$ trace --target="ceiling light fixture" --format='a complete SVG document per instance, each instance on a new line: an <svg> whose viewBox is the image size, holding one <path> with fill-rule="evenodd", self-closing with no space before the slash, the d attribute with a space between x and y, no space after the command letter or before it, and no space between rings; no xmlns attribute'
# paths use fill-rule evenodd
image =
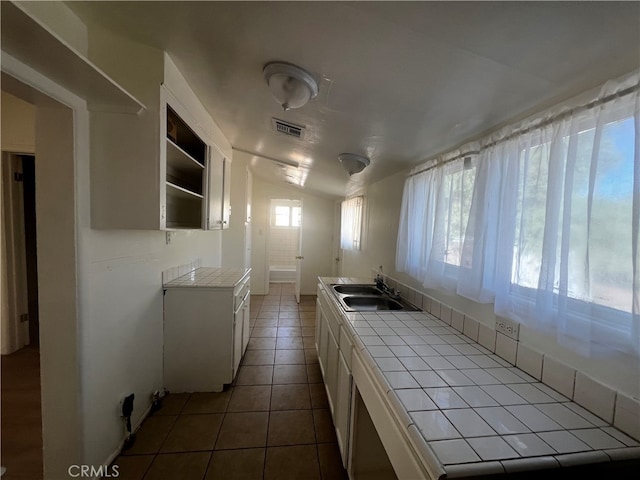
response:
<svg viewBox="0 0 640 480"><path fill-rule="evenodd" d="M298 66L284 62L272 62L265 65L263 72L264 77L273 95L285 111L294 108L299 108L303 106L318 94L318 84L311 74Z"/></svg>
<svg viewBox="0 0 640 480"><path fill-rule="evenodd" d="M360 155L349 153L342 153L338 155L339 162L340 161L343 168L347 171L350 176L354 174L359 173L366 167L370 164L370 160L366 157Z"/></svg>

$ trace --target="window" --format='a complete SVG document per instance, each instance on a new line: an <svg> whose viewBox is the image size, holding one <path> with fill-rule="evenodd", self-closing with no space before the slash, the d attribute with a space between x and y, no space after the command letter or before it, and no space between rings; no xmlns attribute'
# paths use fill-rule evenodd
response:
<svg viewBox="0 0 640 480"><path fill-rule="evenodd" d="M440 226L435 233L441 237L433 241L442 242L441 260L446 264L452 266L459 266L461 257L465 234L471 203L475 174L475 165L471 157L467 157L466 159L454 162L446 166L442 186L440 215L436 217L436 221Z"/></svg>
<svg viewBox="0 0 640 480"><path fill-rule="evenodd" d="M362 196L358 196L346 200L341 203L341 248L347 250L360 250L361 246L362 217L363 203L364 200Z"/></svg>
<svg viewBox="0 0 640 480"><path fill-rule="evenodd" d="M301 227L301 208L299 205L299 201L291 200L272 200L272 226L277 227Z"/></svg>
<svg viewBox="0 0 640 480"><path fill-rule="evenodd" d="M622 88L626 83L609 82L603 89L600 99L591 106L540 119L540 126L531 127L531 123L507 127L492 137L473 145L479 152L474 165L453 161L408 178L405 184L397 245L396 268L422 281L426 287L451 287L458 294L481 303L494 303L495 312L525 324L531 328L555 336L559 344L587 356L608 355L617 350L640 357L640 137L640 99L637 89Z"/></svg>
<svg viewBox="0 0 640 480"><path fill-rule="evenodd" d="M632 231L631 226L633 197L634 145L634 118L627 118L605 123L597 129L593 126L563 137L553 159L562 166L554 174L560 178L553 182L549 175L551 142L521 150L520 154L515 236L511 284L537 290L541 273L548 279L549 289L555 294L631 313L633 272L632 263ZM557 207L552 210L546 204L549 197L557 197ZM554 256L553 271L543 272L549 263L549 256ZM556 218L552 215L556 210L563 215Z"/></svg>
<svg viewBox="0 0 640 480"><path fill-rule="evenodd" d="M442 167L434 167L409 178L405 186L400 225L397 254L397 267L422 281L426 287L435 288L455 289L458 268L460 264L471 203L475 176L475 160L470 157L445 163Z"/></svg>

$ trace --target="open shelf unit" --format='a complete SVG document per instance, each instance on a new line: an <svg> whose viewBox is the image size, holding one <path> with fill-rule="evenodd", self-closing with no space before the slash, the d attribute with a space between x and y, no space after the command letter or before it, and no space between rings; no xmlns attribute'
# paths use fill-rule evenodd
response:
<svg viewBox="0 0 640 480"><path fill-rule="evenodd" d="M205 210L204 205L204 198L206 190L206 170L208 146L176 113L171 107L167 104L166 127L166 205L166 227L173 229L198 229L202 228Z"/></svg>

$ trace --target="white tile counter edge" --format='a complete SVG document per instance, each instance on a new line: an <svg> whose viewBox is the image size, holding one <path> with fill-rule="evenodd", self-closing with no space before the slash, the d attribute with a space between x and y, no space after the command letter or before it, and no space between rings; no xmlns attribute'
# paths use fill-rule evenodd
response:
<svg viewBox="0 0 640 480"><path fill-rule="evenodd" d="M421 433L373 358L349 319L352 312L345 312L339 305L331 290L330 284L361 283L372 284L370 279L346 277L320 277L319 280L328 293L332 308L338 315L354 346L354 350L382 390L392 413L399 425L406 429L413 448L418 454L429 471L440 474L437 478L447 477L452 478L471 475L484 475L488 474L564 467L592 463L602 463L620 460L640 460L640 448L633 445L614 450L594 450L583 452L514 458L444 465ZM476 339L468 337L472 345L480 345ZM424 311L420 311L439 319L437 315ZM513 366L514 361L508 367L517 368ZM465 333L457 331L461 336Z"/></svg>
<svg viewBox="0 0 640 480"><path fill-rule="evenodd" d="M211 267L201 267L193 270L168 282L163 283L163 288L232 288L239 284L250 272L251 268L233 268Z"/></svg>

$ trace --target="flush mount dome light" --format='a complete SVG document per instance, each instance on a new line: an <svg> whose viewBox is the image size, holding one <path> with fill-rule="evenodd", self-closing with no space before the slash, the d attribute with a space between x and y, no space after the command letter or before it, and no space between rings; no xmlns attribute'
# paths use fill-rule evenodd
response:
<svg viewBox="0 0 640 480"><path fill-rule="evenodd" d="M285 111L294 108L300 108L313 98L318 94L318 85L315 79L305 70L295 65L283 62L274 62L266 64L262 72L272 94L280 104Z"/></svg>
<svg viewBox="0 0 640 480"><path fill-rule="evenodd" d="M338 158L344 168L350 176L354 174L359 173L367 166L370 164L370 160L363 156L355 154L347 153L342 153L338 155Z"/></svg>

